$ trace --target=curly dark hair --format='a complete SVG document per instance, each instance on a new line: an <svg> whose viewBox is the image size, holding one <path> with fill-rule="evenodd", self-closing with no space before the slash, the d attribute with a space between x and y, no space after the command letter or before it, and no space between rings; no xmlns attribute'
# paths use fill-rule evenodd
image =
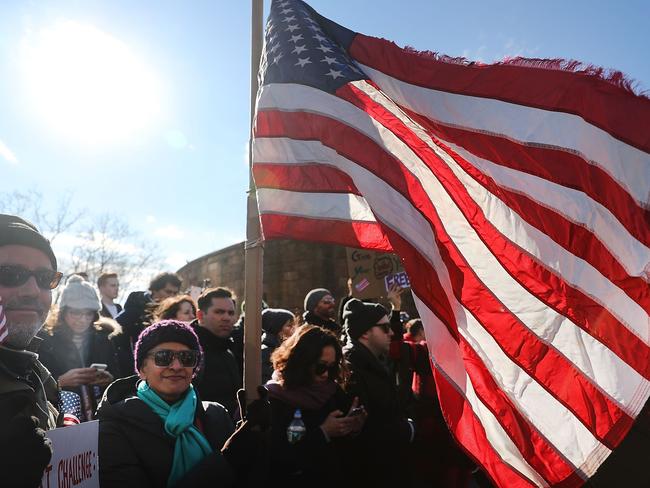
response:
<svg viewBox="0 0 650 488"><path fill-rule="evenodd" d="M310 385L313 381L313 368L318 362L325 347L330 346L334 348L336 356L336 369L330 373L330 379L344 386L347 379L348 373L343 357L342 347L339 341L333 333L323 328L312 325L303 325L296 330L293 335L282 343L274 352L271 357L273 368L286 388L293 388Z"/></svg>
<svg viewBox="0 0 650 488"><path fill-rule="evenodd" d="M153 320L157 322L158 321L172 319L176 319L176 315L179 310L181 305L186 302L190 304L193 310L195 317L197 308L193 298L189 295L177 295L177 296L166 298L158 304L154 312L154 316Z"/></svg>

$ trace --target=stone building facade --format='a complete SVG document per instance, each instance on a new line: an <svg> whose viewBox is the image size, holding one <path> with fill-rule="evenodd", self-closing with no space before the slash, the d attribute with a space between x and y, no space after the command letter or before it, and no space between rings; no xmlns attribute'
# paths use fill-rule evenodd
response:
<svg viewBox="0 0 650 488"><path fill-rule="evenodd" d="M347 295L347 279L348 275L346 251L345 247L326 244L320 244L289 240L274 240L265 243L263 276L264 282L264 300L272 307L281 307L293 310L302 310L304 296L311 288L324 287L332 291L337 298ZM226 286L234 290L240 302L244 295L245 276L244 271L244 242L214 252L190 262L178 270L177 274L182 277L184 286L202 286L206 279L210 280L210 286Z"/></svg>

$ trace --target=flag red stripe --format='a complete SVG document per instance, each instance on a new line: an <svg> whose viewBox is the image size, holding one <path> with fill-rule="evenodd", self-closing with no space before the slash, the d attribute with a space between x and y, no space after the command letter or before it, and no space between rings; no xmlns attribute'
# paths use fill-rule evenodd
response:
<svg viewBox="0 0 650 488"><path fill-rule="evenodd" d="M329 193L338 192L360 195L350 176L336 168L320 164L280 165L273 163L269 164L256 162L252 167L257 188L268 188L287 189L292 191L311 192L325 192Z"/></svg>
<svg viewBox="0 0 650 488"><path fill-rule="evenodd" d="M617 139L650 153L650 140L647 129L650 125L650 100L634 95L619 87L604 80L578 73L556 69L534 69L530 67L510 65L455 64L408 52L393 43L361 34L357 34L349 48L350 55L362 64L369 66L400 80L416 85L437 90L471 96L489 98L546 110L564 112L578 115L588 122L614 135Z"/></svg>
<svg viewBox="0 0 650 488"><path fill-rule="evenodd" d="M468 193L463 185L443 161L399 120L355 87L347 84L338 91L339 96L356 105L403 140L430 169L445 188L452 199L472 226L499 261L518 282L545 303L559 313L568 317L588 333L602 342L622 359L646 378L650 378L650 349L639 338L623 325L603 306L579 290L573 287L505 238L485 217L481 210ZM412 193L414 184L420 183L416 180L408 185ZM463 257L463 267L467 265Z"/></svg>
<svg viewBox="0 0 650 488"><path fill-rule="evenodd" d="M408 109L404 109L412 118L438 138L455 143L479 157L503 166L533 175L563 186L581 191L597 202L608 208L621 224L638 240L647 246L650 245L650 209L641 208L631 195L624 189L607 173L601 168L589 163L573 153L549 148L523 145L505 138L436 123Z"/></svg>
<svg viewBox="0 0 650 488"><path fill-rule="evenodd" d="M265 239L294 239L315 242L322 242L352 247L371 249L387 252L394 252L381 226L377 223L341 221L317 219L295 216L275 214L262 214L260 216Z"/></svg>

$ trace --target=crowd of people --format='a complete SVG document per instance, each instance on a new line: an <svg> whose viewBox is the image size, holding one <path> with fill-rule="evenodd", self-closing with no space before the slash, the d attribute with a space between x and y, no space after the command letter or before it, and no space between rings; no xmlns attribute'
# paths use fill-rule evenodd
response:
<svg viewBox="0 0 650 488"><path fill-rule="evenodd" d="M464 487L489 484L454 442L445 424L438 403L421 320L402 320L400 288L390 289L386 306L348 297L335 297L328 289L316 288L306 293L303 314L265 306L262 312L261 362L263 382L254 401L247 404L242 387L244 309L227 286L205 288L197 299L182 293L183 283L175 273L161 273L151 281L148 290L130 293L123 307L115 301L119 295L119 275L106 273L93 284L80 274L66 279L56 304L52 305L52 292L63 278L49 243L31 223L16 216L0 215L0 303L6 316L6 335L0 346L0 445L14 447L0 458L1 472L16 474L8 486L38 486L52 451L43 431L76 422L99 420L99 467L101 487L261 486L264 482L286 486L409 486Z"/></svg>

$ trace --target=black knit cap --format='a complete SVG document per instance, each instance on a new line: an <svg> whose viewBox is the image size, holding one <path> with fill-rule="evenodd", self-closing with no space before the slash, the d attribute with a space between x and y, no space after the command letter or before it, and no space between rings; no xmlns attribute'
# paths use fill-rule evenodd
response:
<svg viewBox="0 0 650 488"><path fill-rule="evenodd" d="M344 305L344 310L342 315L347 333L352 340L356 340L373 327L384 317L388 315L386 308L380 304L362 302L361 300L355 299L351 299Z"/></svg>
<svg viewBox="0 0 650 488"><path fill-rule="evenodd" d="M262 329L266 332L272 334L278 334L287 321L294 320L295 316L290 311L283 309L276 309L268 308L262 311Z"/></svg>
<svg viewBox="0 0 650 488"><path fill-rule="evenodd" d="M57 270L57 261L49 241L43 236L33 224L17 216L6 214L0 214L0 246L11 245L23 245L41 250L50 259L53 269Z"/></svg>
<svg viewBox="0 0 650 488"><path fill-rule="evenodd" d="M164 320L153 324L142 331L139 336L134 348L135 364L136 374L140 370L146 358L149 351L159 344L167 342L175 342L183 344L199 353L199 360L194 371L198 370L202 363L203 351L198 338L192 327L185 323L177 320Z"/></svg>

